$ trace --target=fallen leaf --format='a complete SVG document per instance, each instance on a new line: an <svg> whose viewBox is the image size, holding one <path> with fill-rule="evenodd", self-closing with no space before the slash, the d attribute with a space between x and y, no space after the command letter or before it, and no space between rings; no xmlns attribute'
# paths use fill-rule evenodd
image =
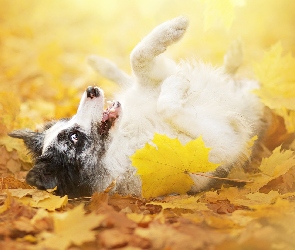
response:
<svg viewBox="0 0 295 250"><path fill-rule="evenodd" d="M147 143L144 148L137 150L132 157L131 155L132 165L137 168L137 173L140 177L142 181L142 195L146 198L160 196L173 193L185 194L190 189L193 184L193 180L188 173L207 172L214 170L218 167L218 164L209 163L208 157L210 149L206 148L201 137L189 142L185 145L182 145L178 139L172 139L164 135L155 134L152 144Z"/></svg>
<svg viewBox="0 0 295 250"><path fill-rule="evenodd" d="M149 213L153 214L154 212L155 211L150 208L152 207L147 207L145 201L137 197L131 196L124 196L117 194L115 194L110 197L109 198L108 204L115 208L117 211L121 211L123 209L127 207L133 212L137 212L140 213L144 211L142 210L149 210Z"/></svg>
<svg viewBox="0 0 295 250"><path fill-rule="evenodd" d="M112 227L118 228L122 231L127 231L127 232L136 227L136 223L133 221L127 218L126 214L117 211L111 206L104 204L102 204L96 211L97 214L105 216L104 217L104 219L102 223L102 227L107 228L114 228Z"/></svg>
<svg viewBox="0 0 295 250"><path fill-rule="evenodd" d="M12 196L8 191L7 195L6 200L5 198L4 204L0 206L0 214L4 212L9 209L10 205L12 201Z"/></svg>
<svg viewBox="0 0 295 250"><path fill-rule="evenodd" d="M178 209L182 209L183 211L188 210L195 211L208 210L208 208L204 202L200 201L200 196L202 195L191 196L185 195L183 196L176 196L172 198L170 197L166 198L162 201L157 201L149 202L148 204L156 205L160 206L164 209L173 209L177 208Z"/></svg>
<svg viewBox="0 0 295 250"><path fill-rule="evenodd" d="M183 233L180 233L175 229L167 225L163 225L155 223L151 223L149 227L145 229L143 228L138 228L135 230L135 234L141 237L149 240L151 245L151 249L197 249L201 248L204 244L199 240L194 240L193 242L191 236ZM165 232L165 234L162 233ZM158 236L161 235L161 237Z"/></svg>
<svg viewBox="0 0 295 250"><path fill-rule="evenodd" d="M12 176L8 176L0 178L0 187L2 190L5 189L16 189L20 188L25 189L29 189L30 187L29 185L24 182L19 180Z"/></svg>
<svg viewBox="0 0 295 250"><path fill-rule="evenodd" d="M10 189L9 191L13 197L17 198L18 201L26 205L28 205L32 207L40 208L44 208L50 211L54 211L55 210L63 207L67 204L68 200L68 196L59 197L47 192L42 190L30 189Z"/></svg>
<svg viewBox="0 0 295 250"><path fill-rule="evenodd" d="M99 240L102 246L108 249L122 248L123 247L127 245L130 239L130 237L128 234L120 232L118 229L109 229L111 230L106 230L100 233L98 237L99 237Z"/></svg>
<svg viewBox="0 0 295 250"><path fill-rule="evenodd" d="M14 221L13 224L14 228L17 230L22 231L26 233L34 233L35 231L35 229L33 225L31 224L29 219L25 217L23 217L19 218L20 219Z"/></svg>
<svg viewBox="0 0 295 250"><path fill-rule="evenodd" d="M147 215L135 213L128 213L126 214L127 218L128 218L136 223L142 227L147 227L147 225L154 219L149 215Z"/></svg>
<svg viewBox="0 0 295 250"><path fill-rule="evenodd" d="M247 183L245 187L250 189L253 193L257 191L264 186L269 182L274 179L284 174L294 166L295 162L295 156L294 151L290 150L281 150L281 146L280 146L273 150L273 151L270 157L266 158L263 158L261 164L259 168L261 170L261 174L255 176L254 182L252 183Z"/></svg>
<svg viewBox="0 0 295 250"><path fill-rule="evenodd" d="M276 191L270 191L268 194L256 192L257 193L250 193L245 196L245 198L241 199L237 199L236 202L237 203L243 206L252 207L258 205L262 205L273 204L276 200L276 199L280 197L280 194Z"/></svg>
<svg viewBox="0 0 295 250"><path fill-rule="evenodd" d="M47 236L47 238L39 244L40 247L52 249L66 249L73 244L77 246L81 245L82 243L95 240L95 232L91 230L99 226L103 220L105 216L99 215L93 214L93 213L86 215L82 204L78 206L67 212L59 214L53 214L54 226L54 232Z"/></svg>
<svg viewBox="0 0 295 250"><path fill-rule="evenodd" d="M91 201L88 207L88 208L90 211L94 211L98 209L101 205L106 204L108 204L109 194L104 192L99 193L97 192L96 192L92 195L91 200Z"/></svg>
<svg viewBox="0 0 295 250"><path fill-rule="evenodd" d="M46 210L41 208L37 210L37 211L33 218L31 220L31 224L39 231L37 232L46 231L53 231L54 227L53 219L49 212Z"/></svg>
<svg viewBox="0 0 295 250"><path fill-rule="evenodd" d="M30 196L35 202L38 202L42 200L50 197L48 192L40 190L34 189L10 189L9 191L13 197L21 199L22 198L26 196Z"/></svg>
<svg viewBox="0 0 295 250"><path fill-rule="evenodd" d="M68 199L67 195L61 197L50 194L49 193L49 197L45 199L38 201L32 201L29 203L31 207L42 208L46 209L49 211L54 211L57 209L63 208L68 203ZM27 198L28 197L24 197L23 199Z"/></svg>
<svg viewBox="0 0 295 250"><path fill-rule="evenodd" d="M32 162L30 157L29 156L22 140L16 140L13 138L6 135L0 138L0 145L5 145L7 151L11 153L14 151L17 151L18 158L23 162L27 163L31 163Z"/></svg>

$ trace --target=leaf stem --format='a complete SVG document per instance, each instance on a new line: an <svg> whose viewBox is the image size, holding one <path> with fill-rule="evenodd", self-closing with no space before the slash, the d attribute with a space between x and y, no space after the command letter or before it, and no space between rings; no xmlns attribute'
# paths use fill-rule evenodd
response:
<svg viewBox="0 0 295 250"><path fill-rule="evenodd" d="M190 173L192 174L201 176L214 179L223 180L238 182L248 183L252 183L255 181L251 180L247 180L235 179L225 178L214 176L207 175L203 173Z"/></svg>

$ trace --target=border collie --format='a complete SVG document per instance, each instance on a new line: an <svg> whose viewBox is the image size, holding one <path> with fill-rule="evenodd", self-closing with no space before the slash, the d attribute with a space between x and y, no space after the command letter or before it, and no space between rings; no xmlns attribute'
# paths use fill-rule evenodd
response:
<svg viewBox="0 0 295 250"><path fill-rule="evenodd" d="M105 190L116 179L115 193L141 196L141 181L130 161L130 156L153 139L155 133L164 134L172 138L178 138L183 144L202 135L206 146L210 148L209 160L214 163L223 163L212 175L225 176L232 167L244 164L249 158L251 153L245 150L248 141L255 135L262 134L264 107L257 96L253 95L251 90L259 88L259 84L252 80L239 80L234 78L233 73L238 67L238 57L234 60L237 49L226 55L224 66L218 69L199 61L191 62L183 61L178 64L162 55L167 48L181 39L188 26L188 20L181 16L163 23L151 31L133 50L130 57L132 72L132 77L118 69L116 65L106 59L94 55L89 58L90 65L104 76L120 84L121 90L116 96L116 100L104 111L104 91L97 87L88 87L82 97L76 115L69 119L63 119L46 124L42 131L34 132L28 129L12 131L9 136L23 139L26 146L32 154L35 166L27 173L26 182L40 189L49 189L57 187L57 194L75 197L90 195L94 192ZM203 191L215 185L213 179L195 175L192 192Z"/></svg>

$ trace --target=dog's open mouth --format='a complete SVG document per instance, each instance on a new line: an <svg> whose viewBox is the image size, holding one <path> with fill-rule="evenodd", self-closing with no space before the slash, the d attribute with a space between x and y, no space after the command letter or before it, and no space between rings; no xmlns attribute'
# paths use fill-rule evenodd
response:
<svg viewBox="0 0 295 250"><path fill-rule="evenodd" d="M100 129L100 134L108 134L108 133L111 128L115 123L119 116L121 111L121 106L120 102L116 101L109 102L110 104L110 106L103 112L103 116Z"/></svg>

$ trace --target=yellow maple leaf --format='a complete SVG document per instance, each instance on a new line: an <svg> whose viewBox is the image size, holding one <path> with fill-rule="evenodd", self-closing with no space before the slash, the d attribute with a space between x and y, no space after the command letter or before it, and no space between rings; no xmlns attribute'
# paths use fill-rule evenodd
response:
<svg viewBox="0 0 295 250"><path fill-rule="evenodd" d="M188 174L189 173L206 172L215 170L220 165L209 162L208 157L210 149L205 147L204 143L201 137L189 142L185 145L182 145L178 139L172 139L164 135L155 134L152 144L147 143L144 148L137 150L136 152L131 158L133 166L137 168L137 173L140 177L142 181L142 195L147 198L160 196L172 193L177 193L184 194L189 191L194 182Z"/></svg>
<svg viewBox="0 0 295 250"><path fill-rule="evenodd" d="M264 186L272 180L284 174L295 165L295 156L294 151L290 150L281 150L281 146L280 146L273 150L273 151L271 156L267 158L263 158L261 164L259 168L261 171L261 175L257 176L254 181L253 183L246 184L246 188L250 188L252 192L257 191L262 187Z"/></svg>
<svg viewBox="0 0 295 250"><path fill-rule="evenodd" d="M20 202L26 205L37 208L43 208L48 210L49 211L55 211L55 210L63 207L67 204L68 200L68 196L59 197L61 196L56 196L46 191L33 189L10 189L9 191L14 198Z"/></svg>
<svg viewBox="0 0 295 250"><path fill-rule="evenodd" d="M82 204L67 212L58 214L58 213L53 214L54 224L54 231L52 234L46 235L46 239L37 246L43 249L67 249L72 243L78 246L85 242L94 241L95 239L95 233L92 229L100 225L104 218L104 215L97 215L93 213L86 215Z"/></svg>
<svg viewBox="0 0 295 250"><path fill-rule="evenodd" d="M242 6L246 3L245 2L244 0L221 0L223 1L217 0L205 0L201 1L205 4L204 19L204 30L208 30L210 27L214 26L214 24L221 21L228 30L231 26L234 19L234 7L237 6Z"/></svg>
<svg viewBox="0 0 295 250"><path fill-rule="evenodd" d="M281 145L274 150L272 154L269 158L265 158L263 159L259 168L262 172L263 173L274 178L276 178L286 173L289 169L295 165L295 156L294 151L290 150L281 150Z"/></svg>
<svg viewBox="0 0 295 250"><path fill-rule="evenodd" d="M261 85L260 89L254 91L261 99L264 104L275 111L276 113L284 118L286 127L289 132L295 132L295 119L293 119L295 116L295 59L290 53L283 55L281 43L278 43L272 47L269 52L267 52L262 60L258 63L254 63L254 68L255 74L259 81Z"/></svg>

